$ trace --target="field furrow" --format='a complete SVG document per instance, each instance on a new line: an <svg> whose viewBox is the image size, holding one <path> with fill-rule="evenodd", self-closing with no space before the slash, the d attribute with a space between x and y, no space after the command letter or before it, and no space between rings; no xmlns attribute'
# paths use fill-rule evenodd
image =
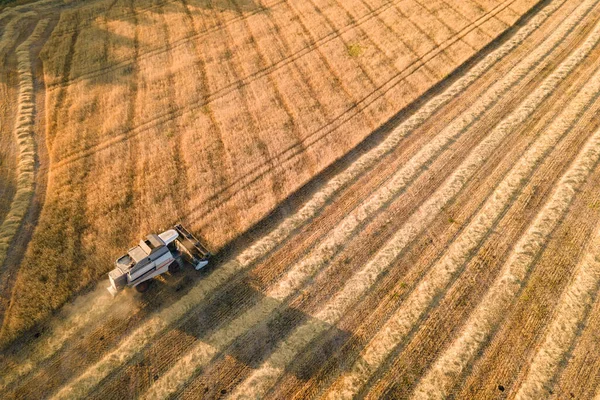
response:
<svg viewBox="0 0 600 400"><path fill-rule="evenodd" d="M452 378L458 376L475 355L491 333L494 326L498 324L503 315L502 310L506 309L508 305L523 285L538 255L543 249L547 239L568 209L577 190L596 166L600 153L600 131L596 131L592 136L569 171L563 176L554 193L527 232L519 241L501 274L471 317L458 338L442 355L420 383L415 393L415 397L430 397L443 398L453 383ZM591 42L585 43L584 48L595 46L596 40L600 39L600 27L590 36Z"/></svg>
<svg viewBox="0 0 600 400"><path fill-rule="evenodd" d="M324 52L320 49L332 41L339 40L338 35L330 36L320 39L311 38L311 42L303 49L292 56L286 58L275 64L250 75L242 77L240 81L236 81L213 90L209 99L203 102L189 105L173 114L168 114L161 113L152 119L141 124L136 130L136 135L148 129L147 125L151 125L169 116L171 117L189 113L212 102L226 97L236 90L240 83L245 86L290 63L315 51ZM356 102L369 104L374 101L371 97L378 95L384 95L393 85L422 68L427 68L427 62L433 59L461 39L461 35L468 33L473 27L462 30L457 37L453 37L446 41L439 47L432 47L421 57L411 62L408 66L375 90L370 93L366 98L353 100ZM123 140L123 137L117 137L88 150L88 152L101 150ZM80 158L83 154L66 153L57 166L65 165ZM351 111L356 114L356 105L344 111L344 115ZM487 15L475 22L473 26L486 20L489 16ZM278 158L297 148L293 147L288 151L276 156ZM331 119L335 121L342 119L340 114ZM311 137L322 133L317 131L310 134ZM337 82L343 82L343 78L337 77ZM308 33L313 29L304 29ZM386 87L382 94L378 92ZM345 116L342 122L349 119ZM225 190L232 190L228 186ZM327 125L328 130L332 129Z"/></svg>
<svg viewBox="0 0 600 400"><path fill-rule="evenodd" d="M598 391L600 360L597 356L600 276L600 168L600 2L596 0L309 0L92 0L88 1L27 0L0 6L0 99L0 123L5 133L0 139L0 397L69 399L144 398L267 398L592 398ZM214 253L202 271L184 266L152 279L148 292L127 288L113 299L106 292L106 270L139 238L181 222Z"/></svg>
<svg viewBox="0 0 600 400"><path fill-rule="evenodd" d="M338 385L339 389L330 391L329 398L353 397L399 343L403 341L416 325L435 297L443 295L444 288L455 279L457 274L476 252L476 249L496 224L498 219L510 205L517 194L527 182L530 175L548 153L578 120L579 116L583 113L600 92L600 80L598 86L586 88L579 96L573 99L572 104L552 124L548 131L529 147L515 166L498 186L493 194L472 221L450 246L448 250L430 270L413 292L403 303L392 317L382 328L380 332L365 349L350 373L342 377ZM600 72L596 76L600 78Z"/></svg>
<svg viewBox="0 0 600 400"><path fill-rule="evenodd" d="M335 324L356 299L366 292L376 279L403 250L427 225L446 203L458 193L464 184L509 133L529 117L536 108L550 95L558 85L590 52L600 38L600 27L591 34L589 39L579 48L546 80L541 84L539 89L523 102L519 109L508 117L482 142L434 195L409 219L407 223L362 270L357 271L344 287L310 322L300 326L284 341L257 371L253 372L247 380L236 389L232 397L260 397L269 388L301 349L324 330L325 326ZM436 288L426 294L432 297Z"/></svg>
<svg viewBox="0 0 600 400"><path fill-rule="evenodd" d="M484 63L475 71L465 79L459 81L460 84L452 88L449 93L443 94L447 97L440 99L436 99L438 103L424 109L413 121L419 123L425 118L427 114L430 114L438 108L440 102L449 101L455 93L462 90L475 78L476 74L480 74L484 72L492 65L512 48L514 48L522 39L517 37L514 42L511 42L501 49L498 53L494 54L495 58L491 58L491 60L486 63ZM320 204L325 204L328 194L336 191L337 187L341 187L345 184L344 180L335 182L334 180L332 187L328 187L327 190L315 198L316 202L310 203L304 209L307 211L299 213L297 217L291 219L291 224L284 223L282 230L276 232L271 236L274 238L281 235L281 232L290 232L294 230L297 225L295 221L304 220L311 217L318 209ZM365 160L374 160L372 162L385 153L395 146L395 142L388 141L385 146L378 148L378 151L373 153L374 154ZM353 179L362 170L368 167L358 161L355 168L350 169L347 174L342 176L347 179ZM214 272L224 277L226 276L230 276L228 272L234 273L234 271L238 271L239 266L230 263L231 269L225 266ZM152 337L155 331L157 334L160 329L155 330L151 328L152 329L144 329L144 335L135 335L137 340L143 341L145 337ZM170 316L164 325L161 322L160 326L168 326L169 322L177 320L181 314L179 313L170 313ZM535 23L541 23L541 19L548 17L543 15L533 22ZM277 242L272 242L272 240L266 240L263 242L267 243L271 242L270 247L272 247ZM526 31L518 33L521 34L525 37L531 33ZM396 141L400 139L400 134L393 139ZM209 284L210 278L209 276L209 281L202 281ZM129 350L133 348L128 345ZM130 354L134 354L134 352L128 352ZM259 245L257 248L263 247ZM202 295L199 299L203 298ZM150 324L152 327L154 324Z"/></svg>
<svg viewBox="0 0 600 400"><path fill-rule="evenodd" d="M591 307L595 301L600 275L600 257L597 251L599 247L598 239L599 239L597 231L588 245L589 249L584 259L578 264L570 284L563 293L559 304L545 337L530 365L528 373L515 396L516 399L533 398L545 396L559 367L560 363L565 359Z"/></svg>

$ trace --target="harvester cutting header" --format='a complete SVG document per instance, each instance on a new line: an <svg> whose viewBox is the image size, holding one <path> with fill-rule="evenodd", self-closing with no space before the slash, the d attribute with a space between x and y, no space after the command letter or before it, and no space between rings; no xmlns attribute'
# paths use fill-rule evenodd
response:
<svg viewBox="0 0 600 400"><path fill-rule="evenodd" d="M138 245L128 250L126 254L116 260L116 268L108 273L111 286L107 289L114 296L125 287L134 287L140 292L146 291L152 278L168 271L173 272L184 265L184 261L193 265L196 270L200 270L208 264L208 260L211 255L207 248L186 229L181 224L177 224L173 228L159 234L149 234L146 238L141 240Z"/></svg>

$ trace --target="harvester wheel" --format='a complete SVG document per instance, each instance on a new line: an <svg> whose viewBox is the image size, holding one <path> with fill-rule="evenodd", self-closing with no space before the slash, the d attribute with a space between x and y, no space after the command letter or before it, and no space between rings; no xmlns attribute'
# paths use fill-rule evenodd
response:
<svg viewBox="0 0 600 400"><path fill-rule="evenodd" d="M140 293L143 293L147 291L150 285L150 281L149 280L141 283L136 286L135 285L136 290Z"/></svg>
<svg viewBox="0 0 600 400"><path fill-rule="evenodd" d="M179 271L180 269L180 265L178 261L174 261L169 265L168 269L169 273L173 274Z"/></svg>

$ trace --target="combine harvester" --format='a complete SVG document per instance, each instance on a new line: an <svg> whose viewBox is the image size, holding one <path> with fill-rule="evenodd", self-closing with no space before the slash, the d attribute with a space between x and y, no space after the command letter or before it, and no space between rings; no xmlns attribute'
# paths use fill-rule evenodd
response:
<svg viewBox="0 0 600 400"><path fill-rule="evenodd" d="M208 260L211 255L209 251L186 229L180 223L172 228L158 235L150 234L136 246L128 250L126 254L116 260L116 268L109 273L110 286L108 290L114 298L118 292L126 287L135 287L138 292L145 292L149 287L151 279L168 271L173 272L183 266L184 260L193 265L196 270L200 270L208 264Z"/></svg>

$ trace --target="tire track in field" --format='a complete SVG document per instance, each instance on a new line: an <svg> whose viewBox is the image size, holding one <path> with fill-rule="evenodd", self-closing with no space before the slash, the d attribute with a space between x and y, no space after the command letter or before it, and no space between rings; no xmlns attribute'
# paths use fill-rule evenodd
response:
<svg viewBox="0 0 600 400"><path fill-rule="evenodd" d="M329 398L350 398L356 395L397 346L404 341L429 309L435 298L439 298L462 271L464 267L475 254L476 250L527 183L535 170L550 153L554 147L573 127L586 110L597 98L600 93L600 71L595 75L599 80L593 87L585 87L554 122L549 129L536 139L523 156L497 187L494 193L461 234L454 241L442 257L429 271L408 297L365 348L349 372L343 375L328 393Z"/></svg>
<svg viewBox="0 0 600 400"><path fill-rule="evenodd" d="M457 36L444 45L431 50L435 52L416 60L404 69L401 74L396 75L341 113L336 116L326 125L311 133L305 137L302 144L308 148L325 137L344 123L357 115L378 99L386 94L392 87L424 66L437 55L462 38ZM163 113L145 122L139 124L135 131L135 135L141 134L155 125L186 114L204 106L210 102L223 97L238 89L238 85L245 86L257 79L273 72L295 61L301 56L318 48L322 43L317 46L307 47L304 52L298 52L293 56L271 66L268 70L260 71L243 78L240 82L236 82L212 93L210 99L203 103L192 104L177 110L175 114ZM118 135L84 150L65 155L63 159L56 163L55 168L62 168L79 159L117 144L123 141L123 135ZM287 148L274 156L274 162L278 161L281 164L288 162L298 154L298 145ZM206 202L214 201L221 194L229 190L245 178L253 174L252 172L241 177L231 185L221 189L219 193L207 198ZM270 170L255 172L255 176L244 187L250 185ZM294 152L291 156L284 158L289 152ZM547 7L553 10L556 3ZM333 36L327 42L337 38ZM322 134L314 139L310 138ZM384 90L382 94L378 92ZM362 108L358 106L364 104ZM559 0L560 4L564 2ZM466 35L468 31L462 35ZM225 199L229 199L232 195Z"/></svg>
<svg viewBox="0 0 600 400"><path fill-rule="evenodd" d="M314 275L321 271L358 231L362 227L403 192L426 170L425 166L430 164L452 143L459 137L530 71L550 54L547 46L540 46L538 50L511 71L504 80L498 82L485 93L478 103L465 112L469 117L456 119L411 159L382 186L334 227L326 238L302 260L294 265L280 280L269 289L265 298L245 312L225 327L213 334L206 342L200 342L172 367L170 371L156 382L147 395L148 398L162 398L175 391L199 369L206 365L214 355L221 351L254 324L266 319L277 309L282 308L293 294L309 283ZM559 30L557 36L564 32Z"/></svg>
<svg viewBox="0 0 600 400"><path fill-rule="evenodd" d="M199 71L198 76L200 83L198 92L199 96L197 101L206 102L206 114L209 120L209 127L204 131L203 135L206 140L214 143L212 150L204 153L204 156L207 161L211 171L212 186L218 186L224 184L229 185L233 178L231 174L232 167L230 162L228 162L226 153L227 153L223 139L223 132L207 99L210 97L208 73L206 65L205 56L198 48L196 42L190 40L196 59L196 65ZM189 8L188 0L180 0L184 10L192 35L198 35L194 18ZM230 226L240 226L239 217L232 213L224 223Z"/></svg>
<svg viewBox="0 0 600 400"><path fill-rule="evenodd" d="M210 207L210 203L211 199L214 200L216 199L223 200L224 203L236 195L234 193L223 199L218 197L219 194L214 195L207 199L204 204L208 204L207 207ZM543 15L546 11L551 12L555 11L555 7L559 6L563 3L557 4L549 5L546 10L539 11ZM259 174L249 182L248 182L246 186L252 184L262 176L264 175L265 171L259 172ZM284 162L291 161L295 155L291 155L291 156L284 160ZM316 139L317 141L322 139L328 135L326 133L320 137ZM220 193L224 191L228 190L228 188L224 188ZM117 142L121 140L117 136ZM293 150L293 148L289 148L288 150ZM193 219L193 216L189 217ZM315 143L317 142L313 142L313 145ZM348 118L346 121L350 119ZM244 178L242 177L240 180ZM199 211L195 212L198 213ZM313 135L308 135L311 136ZM113 144L108 144L111 145Z"/></svg>
<svg viewBox="0 0 600 400"><path fill-rule="evenodd" d="M299 129L299 124L283 94L279 87L278 83L271 74L265 76L267 81L272 88L276 102L284 111L287 116L287 120L284 125L284 129L280 129L280 135L290 136L291 141L298 143L302 146L302 138ZM250 39L251 43L255 50L261 69L267 69L268 62L247 18L243 18L244 25ZM273 182L273 192L276 196L277 202L284 197L284 192L282 192L284 185L283 180ZM303 164L309 168L314 169L314 161L307 152L303 152L303 156L304 160ZM235 1L233 1L236 10L241 16L243 12ZM272 169L276 168L276 164L271 164ZM268 151L264 154L268 155ZM264 147L267 147L265 142ZM290 127L287 126L289 123Z"/></svg>
<svg viewBox="0 0 600 400"><path fill-rule="evenodd" d="M303 83L310 99L314 101L312 112L318 123L322 123L328 119L328 112L322 103L318 99L318 91L312 81L309 79ZM284 35L279 35L282 30L280 21L274 18L269 19L270 30L275 32L278 36L279 44L277 51L280 58L284 59L286 54L291 54L293 50L289 38ZM290 79L301 81L304 75L300 67L298 62L293 62L290 67L290 70L294 70L297 75ZM299 16L291 6L287 3L286 3L291 14L299 20L300 25L306 34L305 26ZM307 43L305 39L303 43ZM318 109L318 113L314 111Z"/></svg>
<svg viewBox="0 0 600 400"><path fill-rule="evenodd" d="M176 215L173 223L177 223L184 220L185 215L189 214L188 199L189 201L188 180L188 167L183 156L182 145L182 135L177 135L170 146L171 148L171 161L174 166L175 174L171 181L174 190L169 191L168 195L171 199L174 205ZM166 77L167 85L165 89L166 98L170 99L168 103L167 108L172 112L175 110L177 99L176 87L174 74L172 71L174 64L173 52L171 42L171 36L168 24L164 14L165 12L164 7L166 3L162 2L159 8L159 14L162 21L162 28L164 41L168 50L165 54L168 64L167 70L169 71ZM176 131L178 127L173 119L167 125L170 133ZM186 15L187 6L183 0L179 3L184 9L184 15ZM134 65L139 65L139 60L134 63ZM134 200L131 204L136 204Z"/></svg>
<svg viewBox="0 0 600 400"><path fill-rule="evenodd" d="M450 144L457 140L461 135L529 72L545 59L554 47L553 39L549 38L545 44L518 65L501 81L489 88L476 105L465 111L466 117L457 118L392 176L389 180L331 230L330 234L302 260L292 266L277 283L271 286L264 298L229 324L211 335L206 341L200 341L164 375L157 381L147 394L147 398L162 398L176 391L193 375L239 336L250 329L252 324L269 319L276 310L285 307L292 295L309 283L316 274L323 270L333 258L362 227L410 186L425 169L425 166L431 164ZM569 29L558 29L554 35L558 37Z"/></svg>
<svg viewBox="0 0 600 400"><path fill-rule="evenodd" d="M553 381L560 368L561 364L566 361L578 335L582 329L593 304L597 299L597 294L600 284L600 229L597 229L588 246L588 251L582 260L578 264L568 287L564 290L542 342L529 366L527 374L517 392L515 399L532 399L544 397L553 386Z"/></svg>
<svg viewBox="0 0 600 400"><path fill-rule="evenodd" d="M394 64L394 58L388 56L386 52L371 36L368 31L360 24L355 29L357 38L365 38L375 49L375 54L382 58L386 69L392 72L392 75L397 75L402 72ZM377 86L378 78L384 68L380 67L377 70L377 74L373 77L373 70L370 75L363 64L364 57L351 57L362 74L366 77L373 87ZM336 5L348 21L353 21L355 17L344 5L344 1L334 0ZM310 0L318 14L322 15L335 32L335 24L322 8L317 5L315 1ZM384 25L380 18L380 14L375 12L364 0L359 0L368 11L367 15L373 16L369 20L378 21ZM351 44L344 37L344 35L339 35L340 42L343 43L345 49L349 49ZM383 98L388 107L394 108L394 106L387 97ZM400 43L404 43L400 37L396 38ZM414 53L415 59L419 59L418 55ZM365 45L368 49L369 44ZM427 68L428 72L432 71Z"/></svg>
<svg viewBox="0 0 600 400"><path fill-rule="evenodd" d="M327 35L314 41L297 53L284 58L266 69L259 70L253 74L245 77L246 80L251 78L256 74L264 75L281 63L289 64L299 57L315 49L315 48L338 38L344 33L361 25L391 8L397 4L393 1L388 1L387 3L356 19L351 25L347 25L337 31L333 31ZM265 5L255 11L236 18L224 21L212 28L202 32L198 32L196 36L188 36L177 40L172 43L173 49L184 45L190 40L197 39L209 34L225 29L230 25L276 6L283 5L291 6L287 0L285 1L279 1L271 5ZM123 60L123 61L104 67L99 68L85 73L68 81L68 84L76 82L80 80L93 78L102 75L108 71L111 71L131 64L131 60ZM464 29L477 24L481 21L480 25L496 14L507 8L517 0L505 0L492 9L486 14L481 16ZM140 54L146 57L155 55L167 51L163 46ZM436 50L435 46L421 57L424 57ZM50 88L61 83L51 83ZM70 33L66 29L64 33ZM173 0L165 2L169 3Z"/></svg>
<svg viewBox="0 0 600 400"><path fill-rule="evenodd" d="M568 172L564 174L551 197L528 230L517 243L501 273L464 327L461 334L438 359L419 384L414 394L414 398L442 398L447 395L454 381L474 358L479 350L488 340L494 329L503 320L503 311L509 308L512 302L529 277L530 269L534 267L539 255L543 250L549 237L568 210L577 190L595 168L600 157L600 129L592 135L572 165ZM600 38L600 29L596 29L595 37Z"/></svg>
<svg viewBox="0 0 600 400"><path fill-rule="evenodd" d="M261 119L251 112L251 104L255 104L259 102L258 97L250 85L239 85L236 89L241 96L240 101L249 126L246 132L253 139L248 141L253 146L252 150L260 155L260 159L265 160L265 164L268 165L270 170L275 170L276 166L266 141L260 135L264 130L261 125ZM226 52L233 55L232 60L228 65L235 82L239 82L244 69L242 63L230 46L231 43L235 43L233 35L228 28L222 31ZM273 175L270 180L270 189L276 200L283 197L284 178L280 175ZM253 37L250 31L248 31L249 37ZM219 19L221 13L217 13ZM251 41L255 44L255 39Z"/></svg>
<svg viewBox="0 0 600 400"><path fill-rule="evenodd" d="M61 113L64 115L68 112L62 109L68 92L68 85L60 85L54 106L51 112L51 116L49 120L49 128L47 132L48 153L52 153L52 146L59 124L58 120ZM62 82L67 82L69 78L72 65L75 48L78 41L80 30L76 28L71 36L70 42L63 66L62 77ZM76 19L74 23L77 28L78 22ZM51 89L47 86L47 92ZM123 139L126 140L126 135Z"/></svg>
<svg viewBox="0 0 600 400"><path fill-rule="evenodd" d="M339 74L329 61L320 46L316 46L314 50L318 58L323 64L326 70L333 78L334 84L331 86L337 88L343 93L345 103L351 104L361 100L354 97L347 85ZM318 42L309 28L303 20L302 16L303 14L295 7L288 3L288 8L297 20L305 36L314 43ZM223 193L223 189L205 201L212 201L209 199L218 199L219 194ZM373 119L369 116L366 116L368 123L373 123ZM239 180L239 178L231 184L229 188L234 187ZM295 64L300 58L299 56L298 58L290 61ZM299 142L304 148L304 139ZM200 211L196 211L197 214Z"/></svg>
<svg viewBox="0 0 600 400"><path fill-rule="evenodd" d="M456 195L489 155L497 148L506 136L527 119L594 47L600 38L600 27L597 27L588 40L572 54L513 113L502 121L470 154L464 162L432 197L428 199L397 233L369 262L366 266L350 278L342 290L335 295L313 319L297 327L290 336L281 343L265 362L235 389L232 398L255 398L263 396L297 355L299 351L329 326L335 325L356 300L366 293L377 278L430 222L438 214L442 207Z"/></svg>
<svg viewBox="0 0 600 400"><path fill-rule="evenodd" d="M443 1L439 1L443 4L443 7L445 7L453 13L468 21L470 18L459 8L455 8L451 3L450 5L447 1L441 0ZM482 29L478 31L485 36L486 36L491 39L493 39L493 37L491 36L486 32ZM503 22L496 18L500 23L502 25L506 28L506 27L511 26L510 25ZM428 9L423 3L422 5L420 0L419 3L424 8ZM506 8L511 9L510 5ZM433 15L433 11L431 11L432 13Z"/></svg>
<svg viewBox="0 0 600 400"><path fill-rule="evenodd" d="M430 101L384 140L381 144L360 158L349 167L331 180L319 191L295 214L286 219L270 233L250 247L234 260L228 261L200 282L172 306L160 311L132 333L123 339L118 347L62 389L56 397L82 396L108 374L131 358L165 328L172 324L202 301L205 297L232 277L246 269L265 254L271 251L299 227L314 217L327 202L340 190L374 165L379 158L391 151L403 138L441 107L467 88L476 78L480 76L506 55L541 25L563 2L541 11L516 33L512 39L484 58L468 73L453 84L444 92Z"/></svg>

